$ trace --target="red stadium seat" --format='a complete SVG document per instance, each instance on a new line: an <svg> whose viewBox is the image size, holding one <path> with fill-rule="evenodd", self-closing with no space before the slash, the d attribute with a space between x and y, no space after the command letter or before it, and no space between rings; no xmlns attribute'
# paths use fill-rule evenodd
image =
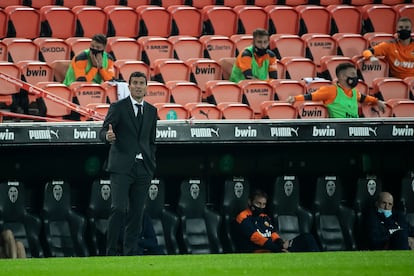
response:
<svg viewBox="0 0 414 276"><path fill-rule="evenodd" d="M247 0L222 0L224 6L231 7L233 8L239 5L245 5L247 4Z"/></svg>
<svg viewBox="0 0 414 276"><path fill-rule="evenodd" d="M171 35L187 35L195 37L199 37L202 33L203 23L202 14L200 10L194 7L181 5L170 5L167 10L171 14L172 26L172 30Z"/></svg>
<svg viewBox="0 0 414 276"><path fill-rule="evenodd" d="M226 80L212 80L205 83L206 90L206 94L211 95L211 100L214 104L218 104L224 102L230 102L241 103L242 99L242 92L240 87L236 83Z"/></svg>
<svg viewBox="0 0 414 276"><path fill-rule="evenodd" d="M357 67L359 73L362 77L364 81L368 86L371 91L372 89L372 84L374 79L380 77L388 77L388 64L383 57L378 57L379 61L378 65L372 64L369 60L365 60L362 56L356 56L352 58Z"/></svg>
<svg viewBox="0 0 414 276"><path fill-rule="evenodd" d="M114 62L115 75L117 79L121 79L126 81L127 82L129 81L129 77L132 72L139 71L143 72L147 75L147 79L150 80L150 70L149 66L142 61L138 60L118 60Z"/></svg>
<svg viewBox="0 0 414 276"><path fill-rule="evenodd" d="M70 55L71 60L73 57L77 55L81 52L85 50L90 48L90 46L92 39L87 37L71 37L64 40L69 45L71 54Z"/></svg>
<svg viewBox="0 0 414 276"><path fill-rule="evenodd" d="M404 82L407 83L408 86L410 90L410 99L414 99L414 76L410 77L408 77L404 78Z"/></svg>
<svg viewBox="0 0 414 276"><path fill-rule="evenodd" d="M205 6L214 5L216 4L216 0L192 0L192 5L190 5L198 9L202 9Z"/></svg>
<svg viewBox="0 0 414 276"><path fill-rule="evenodd" d="M63 39L46 37L40 37L33 40L34 43L38 46L39 52L39 60L45 62L49 64L56 60L70 60L70 48L68 44Z"/></svg>
<svg viewBox="0 0 414 276"><path fill-rule="evenodd" d="M404 4L397 4L393 5L393 9L397 12L397 17L399 18L403 17L407 17L411 19L412 22L414 22L414 3L406 3Z"/></svg>
<svg viewBox="0 0 414 276"><path fill-rule="evenodd" d="M205 59L191 58L186 60L186 64L190 67L190 81L195 83L201 88L202 92L202 98L206 100L208 96L211 96L206 93L205 85L207 81L212 80L221 80L222 72L220 64L215 61L210 59Z"/></svg>
<svg viewBox="0 0 414 276"><path fill-rule="evenodd" d="M362 13L364 32L376 32L395 33L395 26L397 19L397 12L390 6L383 4L370 4L362 6Z"/></svg>
<svg viewBox="0 0 414 276"><path fill-rule="evenodd" d="M304 95L305 93L305 87L303 82L298 80L282 79L274 79L276 80L271 80L270 83L274 90L275 95L275 99L281 101L286 101L289 96Z"/></svg>
<svg viewBox="0 0 414 276"><path fill-rule="evenodd" d="M331 32L332 34L337 33L347 33L360 34L362 29L362 15L360 10L355 6L339 4L329 5L326 8L331 15L332 21Z"/></svg>
<svg viewBox="0 0 414 276"><path fill-rule="evenodd" d="M323 79L316 79L309 82L305 82L304 87L305 85L305 94L309 94L312 93L320 88L320 87L325 86L332 85L333 82L329 80Z"/></svg>
<svg viewBox="0 0 414 276"><path fill-rule="evenodd" d="M391 109L392 109L392 117L409 117L413 118L414 116L414 101L408 100L400 100L393 102Z"/></svg>
<svg viewBox="0 0 414 276"><path fill-rule="evenodd" d="M337 77L336 74L336 67L340 64L345 63L349 63L354 64L353 60L349 57L340 56L334 55L330 56L323 56L320 60L321 65L320 72L320 76L324 78L332 81L333 80Z"/></svg>
<svg viewBox="0 0 414 276"><path fill-rule="evenodd" d="M254 3L254 5L261 7L264 7L275 4L278 1L272 0L255 0Z"/></svg>
<svg viewBox="0 0 414 276"><path fill-rule="evenodd" d="M141 45L142 53L142 60L149 66L151 70L153 70L156 59L165 58L173 58L173 47L171 43L168 39L164 37L154 36L145 36L143 37L139 37L137 41Z"/></svg>
<svg viewBox="0 0 414 276"><path fill-rule="evenodd" d="M38 82L36 86L49 92L67 101L72 102L72 92L70 88L65 85L61 83L55 82ZM43 98L44 102L46 106L46 116L52 117L63 118L63 116L71 115L71 109L70 109L63 105L47 98Z"/></svg>
<svg viewBox="0 0 414 276"><path fill-rule="evenodd" d="M39 51L38 47L32 40L28 39L20 38L15 38L12 37L8 38L4 38L2 41L7 48L8 56L8 61L16 63L16 62L26 60L39 60Z"/></svg>
<svg viewBox="0 0 414 276"><path fill-rule="evenodd" d="M129 7L131 7L135 9L140 6L145 5L150 5L152 1L153 0L128 0L126 4Z"/></svg>
<svg viewBox="0 0 414 276"><path fill-rule="evenodd" d="M61 5L65 7L72 8L75 6L87 5L89 0L61 0Z"/></svg>
<svg viewBox="0 0 414 276"><path fill-rule="evenodd" d="M73 82L69 87L72 91L72 96L76 99L79 104L80 105L86 107L88 104L93 103L97 103L101 104L106 103L106 90L102 85L94 83L78 82Z"/></svg>
<svg viewBox="0 0 414 276"><path fill-rule="evenodd" d="M40 36L40 15L37 9L25 6L8 6L4 8L4 12L7 14L8 22L8 30L7 37L13 37L33 39Z"/></svg>
<svg viewBox="0 0 414 276"><path fill-rule="evenodd" d="M236 48L234 42L230 38L226 36L214 35L202 35L199 39L203 45L204 55L205 58L208 58L219 62L221 58L235 57L235 50Z"/></svg>
<svg viewBox="0 0 414 276"><path fill-rule="evenodd" d="M379 106L368 104L361 104L361 117L368 118L374 118L391 117L392 115L392 107L388 104L386 104L386 108L385 112L380 111L378 107Z"/></svg>
<svg viewBox="0 0 414 276"><path fill-rule="evenodd" d="M6 37L7 35L7 27L8 21L7 15L3 9L1 7L0 10L0 39Z"/></svg>
<svg viewBox="0 0 414 276"><path fill-rule="evenodd" d="M240 103L230 103L222 102L224 103L220 103L216 106L221 110L223 118L224 119L238 119L236 120L243 119L254 119L254 113L253 109L246 104Z"/></svg>
<svg viewBox="0 0 414 276"><path fill-rule="evenodd" d="M263 101L267 101L274 100L274 94L273 87L269 83L265 81L253 80L243 80L238 83L241 88L243 95L243 102L249 105L253 110L255 114L255 118L261 118L261 109L260 105Z"/></svg>
<svg viewBox="0 0 414 276"><path fill-rule="evenodd" d="M122 0L94 0L94 6L96 6L103 9L108 6L119 5Z"/></svg>
<svg viewBox="0 0 414 276"><path fill-rule="evenodd" d="M368 48L368 42L362 35L354 33L337 33L331 36L336 41L337 45L337 54L345 56L351 58L356 55L361 55L364 50Z"/></svg>
<svg viewBox="0 0 414 276"><path fill-rule="evenodd" d="M166 8L153 5L146 5L142 6L139 6L135 9L138 15L139 25L139 37L148 36L158 36L167 38L171 33L171 15Z"/></svg>
<svg viewBox="0 0 414 276"><path fill-rule="evenodd" d="M300 16L298 12L294 7L279 5L271 5L264 8L268 14L269 18L269 30L271 34L289 34L298 35L300 28Z"/></svg>
<svg viewBox="0 0 414 276"><path fill-rule="evenodd" d="M304 119L328 118L329 116L328 111L325 105L321 102L302 101L304 102L299 102L295 103L295 105L298 111L298 114L299 118Z"/></svg>
<svg viewBox="0 0 414 276"><path fill-rule="evenodd" d="M136 39L132 38L124 37L108 37L107 42L106 51L112 55L116 60L128 59L135 60L141 60L141 46Z"/></svg>
<svg viewBox="0 0 414 276"><path fill-rule="evenodd" d="M296 119L298 115L298 111L297 110L294 106L290 104L285 102L273 101L265 101L261 103L262 114L262 118L265 119Z"/></svg>
<svg viewBox="0 0 414 276"><path fill-rule="evenodd" d="M203 45L199 40L198 38L190 36L184 36L179 35L177 36L172 36L168 37L168 40L172 43L174 58L185 61L190 58L202 58L203 56Z"/></svg>
<svg viewBox="0 0 414 276"><path fill-rule="evenodd" d="M232 35L237 33L237 26L238 20L236 12L230 7L222 6L211 5L202 7L203 21L205 29L205 34L216 35L220 35L229 37Z"/></svg>
<svg viewBox="0 0 414 276"><path fill-rule="evenodd" d="M298 12L300 16L301 28L299 32L300 35L309 33L330 34L331 26L331 15L329 11L325 7L321 6L311 5L300 5L295 7Z"/></svg>
<svg viewBox="0 0 414 276"><path fill-rule="evenodd" d="M190 68L186 65L184 61L170 58L168 59L159 59L155 60L154 69L152 79L159 82L166 83L169 81L177 80L184 81L189 81Z"/></svg>
<svg viewBox="0 0 414 276"><path fill-rule="evenodd" d="M204 120L221 119L222 117L222 113L221 111L216 105L208 103L189 103L185 105L185 107L189 112L189 116L191 119L200 120Z"/></svg>
<svg viewBox="0 0 414 276"><path fill-rule="evenodd" d="M374 78L372 85L373 89L371 94L386 101L405 100L409 100L410 89L408 85L404 80L396 78L384 77Z"/></svg>
<svg viewBox="0 0 414 276"><path fill-rule="evenodd" d="M7 6L14 5L23 5L23 1L25 0L0 0L0 8L6 8Z"/></svg>
<svg viewBox="0 0 414 276"><path fill-rule="evenodd" d="M74 14L71 8L60 6L52 5L50 6L44 6L39 9L40 14L41 26L41 35L45 37L49 37L65 39L76 36L76 19Z"/></svg>
<svg viewBox="0 0 414 276"><path fill-rule="evenodd" d="M268 29L268 13L261 7L250 5L241 4L243 5L236 5L233 9L236 13L238 17L238 34L252 34L256 28L262 28L266 30Z"/></svg>
<svg viewBox="0 0 414 276"><path fill-rule="evenodd" d="M187 109L182 105L174 103L157 103L153 105L157 108L158 118L160 120L172 120L183 119L187 119L189 118L189 114Z"/></svg>
<svg viewBox="0 0 414 276"><path fill-rule="evenodd" d="M285 57L292 56L305 57L305 42L298 35L288 34L274 34L270 36L270 41L269 46L271 50L275 53L278 59Z"/></svg>
<svg viewBox="0 0 414 276"><path fill-rule="evenodd" d="M169 81L165 83L166 87L170 90L171 98L171 102L183 105L183 106L187 104L188 103L197 103L202 102L201 97L201 90L195 83L187 81L182 81L176 80L178 81Z"/></svg>
<svg viewBox="0 0 414 276"><path fill-rule="evenodd" d="M246 47L251 46L253 43L253 35L249 34L235 34L231 36L230 37L230 38L233 42L236 48L236 51L235 56L238 56L239 53L243 51Z"/></svg>
<svg viewBox="0 0 414 276"><path fill-rule="evenodd" d="M53 81L62 83L64 81L67 70L71 62L71 60L54 60L48 65L52 68L53 74Z"/></svg>
<svg viewBox="0 0 414 276"><path fill-rule="evenodd" d="M367 40L369 47L372 47L382 42L387 41L394 39L394 37L392 33L371 32L370 32L368 33L366 33L363 35L366 40Z"/></svg>
<svg viewBox="0 0 414 276"><path fill-rule="evenodd" d="M106 13L108 21L108 36L120 36L132 38L137 38L139 33L138 26L137 21L138 23L138 15L134 8L125 6L115 5L109 5L101 8Z"/></svg>
<svg viewBox="0 0 414 276"><path fill-rule="evenodd" d="M108 22L107 15L102 8L94 6L76 6L72 8L73 13L75 14L77 23L76 36L81 37L91 37L96 34L107 34L108 26Z"/></svg>
<svg viewBox="0 0 414 276"><path fill-rule="evenodd" d="M18 93L20 89L19 88L19 87L2 79L0 79L0 107L3 103L3 105L10 106L12 103L12 95ZM10 62L2 61L0 61L0 70L1 72L17 79L20 79L20 71L18 67L14 64Z"/></svg>
<svg viewBox="0 0 414 276"><path fill-rule="evenodd" d="M335 40L329 35L325 34L305 34L301 36L305 43L306 49L306 57L312 59L316 66L317 73L321 73L321 58L324 56L336 55L337 51L337 44Z"/></svg>
<svg viewBox="0 0 414 276"><path fill-rule="evenodd" d="M170 101L170 91L168 87L163 83L158 82L154 81L148 81L147 93L144 100L152 104L159 103L169 103Z"/></svg>
<svg viewBox="0 0 414 276"><path fill-rule="evenodd" d="M315 78L316 76L316 66L314 62L310 59L309 58L293 57L285 57L281 59L281 63L283 64L286 76L289 79L300 80L304 78Z"/></svg>

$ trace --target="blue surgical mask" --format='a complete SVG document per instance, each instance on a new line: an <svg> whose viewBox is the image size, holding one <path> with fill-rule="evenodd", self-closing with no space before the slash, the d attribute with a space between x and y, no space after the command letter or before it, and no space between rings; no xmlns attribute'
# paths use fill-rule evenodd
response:
<svg viewBox="0 0 414 276"><path fill-rule="evenodd" d="M379 208L378 207L378 212L384 214L385 217L388 218L392 215L392 210L387 210Z"/></svg>

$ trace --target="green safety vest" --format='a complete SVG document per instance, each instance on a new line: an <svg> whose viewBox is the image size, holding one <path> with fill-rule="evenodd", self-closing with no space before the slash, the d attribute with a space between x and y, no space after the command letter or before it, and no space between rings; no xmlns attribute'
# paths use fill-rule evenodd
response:
<svg viewBox="0 0 414 276"><path fill-rule="evenodd" d="M267 59L264 61L261 67L259 67L255 58L254 57L254 53L253 46L250 46L245 49L249 51L250 51L252 55L252 73L254 77L260 80L267 80L268 78L268 74L269 60ZM239 67L234 64L232 68L231 76L230 76L229 80L233 82L237 83L242 80L246 79L243 73Z"/></svg>
<svg viewBox="0 0 414 276"><path fill-rule="evenodd" d="M352 97L350 98L346 95L344 91L341 87L337 86L337 94L335 100L331 103L327 105L328 110L330 118L358 118L358 111L357 92L355 88L352 89Z"/></svg>

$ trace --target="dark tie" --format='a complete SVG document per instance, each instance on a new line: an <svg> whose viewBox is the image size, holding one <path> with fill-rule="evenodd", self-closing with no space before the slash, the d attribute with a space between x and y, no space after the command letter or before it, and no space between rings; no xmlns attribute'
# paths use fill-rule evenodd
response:
<svg viewBox="0 0 414 276"><path fill-rule="evenodd" d="M138 109L136 117L139 118L142 116L142 104L134 104L136 105Z"/></svg>

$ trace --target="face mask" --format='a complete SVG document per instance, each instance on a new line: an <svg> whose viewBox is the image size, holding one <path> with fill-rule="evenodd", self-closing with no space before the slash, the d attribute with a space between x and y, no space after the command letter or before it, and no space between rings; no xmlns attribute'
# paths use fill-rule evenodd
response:
<svg viewBox="0 0 414 276"><path fill-rule="evenodd" d="M262 49L255 47L254 48L255 53L259 56L262 56L266 54L267 52L267 48L263 49Z"/></svg>
<svg viewBox="0 0 414 276"><path fill-rule="evenodd" d="M255 206L251 206L250 208L252 212L253 216L258 216L263 213L264 213L265 208L264 210L264 208L259 208Z"/></svg>
<svg viewBox="0 0 414 276"><path fill-rule="evenodd" d="M398 33L398 38L402 40L404 40L410 38L411 34L411 30L400 30L396 33Z"/></svg>
<svg viewBox="0 0 414 276"><path fill-rule="evenodd" d="M387 210L379 208L378 207L378 212L384 214L385 217L388 218L392 215L392 210Z"/></svg>
<svg viewBox="0 0 414 276"><path fill-rule="evenodd" d="M358 83L358 77L348 77L346 81L348 85L352 88L356 87Z"/></svg>
<svg viewBox="0 0 414 276"><path fill-rule="evenodd" d="M91 53L96 56L98 54L102 54L103 52L103 50L99 50L92 48L90 48Z"/></svg>

